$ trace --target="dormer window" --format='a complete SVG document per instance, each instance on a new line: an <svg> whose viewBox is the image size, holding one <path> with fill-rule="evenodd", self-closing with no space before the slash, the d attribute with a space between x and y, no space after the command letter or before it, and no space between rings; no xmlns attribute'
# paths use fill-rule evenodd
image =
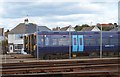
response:
<svg viewBox="0 0 120 77"><path fill-rule="evenodd" d="M30 20L26 19L24 21L25 24L28 24L28 21Z"/></svg>

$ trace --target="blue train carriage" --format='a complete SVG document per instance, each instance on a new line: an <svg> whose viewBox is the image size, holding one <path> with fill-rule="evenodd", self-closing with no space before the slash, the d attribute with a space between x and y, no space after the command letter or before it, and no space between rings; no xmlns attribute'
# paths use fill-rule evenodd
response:
<svg viewBox="0 0 120 77"><path fill-rule="evenodd" d="M100 32L38 32L38 34L34 33L35 34L29 34L28 36L27 45L26 43L27 48L27 52L35 56L37 56L37 52L39 54L38 56L42 59L47 59L54 58L52 59L59 58L68 58L69 56L68 57L69 52L71 52L71 56L73 57L85 55L92 56L99 56L100 48ZM119 51L119 47L120 43L118 39L119 39L119 32L102 32L103 36L102 37L102 48L103 54L104 56L111 55L117 55Z"/></svg>
<svg viewBox="0 0 120 77"><path fill-rule="evenodd" d="M95 56L99 56L100 48L100 32L70 32L70 35L69 32L41 32L37 35L39 35L38 40L39 41L38 44L38 49L39 55L42 55L42 57L51 58L57 57L57 58L59 57L66 58L64 57L68 58L69 50L71 53L72 51L71 56L79 56L84 55ZM109 55L113 55L118 54L118 32L102 32L103 36L102 37L102 45L103 43L102 47L103 55L105 56Z"/></svg>

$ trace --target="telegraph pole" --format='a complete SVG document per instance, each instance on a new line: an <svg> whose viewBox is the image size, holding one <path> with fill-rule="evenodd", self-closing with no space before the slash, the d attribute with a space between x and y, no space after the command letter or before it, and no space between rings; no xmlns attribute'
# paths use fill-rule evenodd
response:
<svg viewBox="0 0 120 77"><path fill-rule="evenodd" d="M36 43L37 49L37 60L39 60L39 56L38 45L38 26L36 26L36 31L37 29L36 34L36 42L37 44Z"/></svg>
<svg viewBox="0 0 120 77"><path fill-rule="evenodd" d="M102 25L99 26L101 26L100 35L100 58L102 58Z"/></svg>
<svg viewBox="0 0 120 77"><path fill-rule="evenodd" d="M71 25L69 25L69 43L70 41L69 46L69 59L71 59L71 32L70 31Z"/></svg>

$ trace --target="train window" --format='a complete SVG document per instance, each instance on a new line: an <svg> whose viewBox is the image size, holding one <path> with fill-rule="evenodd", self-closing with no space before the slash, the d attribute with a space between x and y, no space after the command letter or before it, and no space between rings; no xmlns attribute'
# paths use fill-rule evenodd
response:
<svg viewBox="0 0 120 77"><path fill-rule="evenodd" d="M75 37L74 39L74 45L76 45L76 41L77 41Z"/></svg>
<svg viewBox="0 0 120 77"><path fill-rule="evenodd" d="M33 39L34 40L33 43L35 46L36 42L36 36L34 34Z"/></svg>
<svg viewBox="0 0 120 77"><path fill-rule="evenodd" d="M69 43L69 37L66 35L52 35L51 37L51 41L49 41L53 43L50 45L56 46L54 45L59 46L65 46L69 45L70 41Z"/></svg>
<svg viewBox="0 0 120 77"><path fill-rule="evenodd" d="M102 44L107 45L111 42L110 41L108 38L103 38L102 40Z"/></svg>
<svg viewBox="0 0 120 77"><path fill-rule="evenodd" d="M87 39L89 38L85 39L85 45L90 46L88 45L92 46L96 45L96 40L92 38Z"/></svg>
<svg viewBox="0 0 120 77"><path fill-rule="evenodd" d="M113 45L118 45L118 39L114 38L111 38L110 40L110 44Z"/></svg>
<svg viewBox="0 0 120 77"><path fill-rule="evenodd" d="M82 38L80 38L80 45L82 45Z"/></svg>
<svg viewBox="0 0 120 77"><path fill-rule="evenodd" d="M38 35L38 44L39 46L43 46L44 40L43 39L43 35Z"/></svg>
<svg viewBox="0 0 120 77"><path fill-rule="evenodd" d="M53 44L51 45L57 45L57 39L53 39Z"/></svg>
<svg viewBox="0 0 120 77"><path fill-rule="evenodd" d="M49 44L49 38L47 36L45 39L45 45L48 46Z"/></svg>
<svg viewBox="0 0 120 77"><path fill-rule="evenodd" d="M69 44L69 38L59 38L59 40L58 41L60 46L68 46Z"/></svg>

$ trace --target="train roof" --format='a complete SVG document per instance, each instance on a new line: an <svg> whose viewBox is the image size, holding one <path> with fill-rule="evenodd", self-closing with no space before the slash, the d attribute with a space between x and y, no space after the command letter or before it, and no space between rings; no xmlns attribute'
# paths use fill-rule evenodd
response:
<svg viewBox="0 0 120 77"><path fill-rule="evenodd" d="M38 32L38 34L100 34L100 31L69 31L71 32L67 31L40 31L42 32ZM112 34L113 33L120 33L120 32L116 31L111 31L113 32L109 31L102 31L102 33Z"/></svg>
<svg viewBox="0 0 120 77"><path fill-rule="evenodd" d="M91 34L89 35L94 34L100 34L100 31L69 31L71 32L67 31L39 31L38 34L40 35L47 35L45 34L50 35L63 35L76 34ZM120 32L116 31L102 31L103 35L104 33L109 34L115 34L113 33L117 34L120 34ZM37 32L33 33L32 34L36 34L37 34ZM27 35L31 35L31 34L27 34Z"/></svg>

